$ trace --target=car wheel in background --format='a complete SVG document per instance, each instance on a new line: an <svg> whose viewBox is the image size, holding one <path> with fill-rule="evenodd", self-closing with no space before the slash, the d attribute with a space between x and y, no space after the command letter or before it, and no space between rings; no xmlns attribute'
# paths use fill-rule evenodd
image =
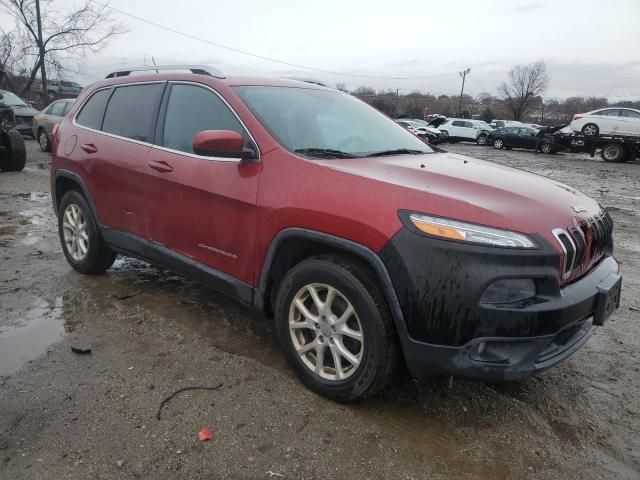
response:
<svg viewBox="0 0 640 480"><path fill-rule="evenodd" d="M278 290L275 308L276 331L288 362L304 385L313 391L334 401L345 402L372 395L390 383L399 360L399 351L395 331L386 302L371 273L357 263L336 256L319 256L302 261L288 272Z"/></svg>
<svg viewBox="0 0 640 480"><path fill-rule="evenodd" d="M476 140L478 145L486 145L487 143L487 135L483 134L481 134Z"/></svg>
<svg viewBox="0 0 640 480"><path fill-rule="evenodd" d="M493 145L496 149L502 149L504 146L504 142L503 140L498 138L494 140Z"/></svg>
<svg viewBox="0 0 640 480"><path fill-rule="evenodd" d="M87 274L95 274L105 272L114 262L117 256L105 243L94 219L90 208L84 197L80 192L73 190L63 196L58 211L58 232L63 251L70 265L79 272Z"/></svg>
<svg viewBox="0 0 640 480"><path fill-rule="evenodd" d="M21 134L15 130L10 130L10 131L0 135L0 142L5 149L0 150L0 170L5 171L22 171L26 163L26 150L24 140Z"/></svg>
<svg viewBox="0 0 640 480"><path fill-rule="evenodd" d="M49 137L45 130L41 127L38 132L38 141L40 148L43 152L50 152L51 148L51 145Z"/></svg>
<svg viewBox="0 0 640 480"><path fill-rule="evenodd" d="M597 136L599 133L599 128L596 124L592 123L587 123L589 124L584 125L581 131L583 135L588 136Z"/></svg>
<svg viewBox="0 0 640 480"><path fill-rule="evenodd" d="M622 145L617 143L610 143L603 146L601 150L601 157L605 162L618 163L626 161L625 155L625 151Z"/></svg>
<svg viewBox="0 0 640 480"><path fill-rule="evenodd" d="M553 153L552 150L553 150L552 145L550 142L544 142L540 147L540 151L545 154L549 154Z"/></svg>
<svg viewBox="0 0 640 480"><path fill-rule="evenodd" d="M441 143L448 142L449 139L449 135L447 131L446 130L442 130L444 131L441 131L441 136L440 141Z"/></svg>

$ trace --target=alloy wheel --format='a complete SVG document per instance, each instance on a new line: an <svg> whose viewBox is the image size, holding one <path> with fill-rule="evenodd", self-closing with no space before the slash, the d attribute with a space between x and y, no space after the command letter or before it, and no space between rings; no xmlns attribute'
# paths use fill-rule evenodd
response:
<svg viewBox="0 0 640 480"><path fill-rule="evenodd" d="M494 147L498 149L500 149L502 148L504 144L502 140L500 139L498 139L494 141Z"/></svg>
<svg viewBox="0 0 640 480"><path fill-rule="evenodd" d="M487 137L484 135L482 135L478 137L477 142L480 145L485 145L487 141Z"/></svg>
<svg viewBox="0 0 640 480"><path fill-rule="evenodd" d="M46 151L48 146L48 139L46 134L43 130L39 135L38 139L39 143L39 145L42 151Z"/></svg>
<svg viewBox="0 0 640 480"><path fill-rule="evenodd" d="M89 238L86 220L82 211L78 205L70 203L66 208L63 214L63 233L65 245L70 256L77 262L83 261L87 254L89 247Z"/></svg>
<svg viewBox="0 0 640 480"><path fill-rule="evenodd" d="M541 152L547 154L551 153L551 145L547 143L546 143L541 146Z"/></svg>
<svg viewBox="0 0 640 480"><path fill-rule="evenodd" d="M592 124L589 124L584 127L583 131L584 135L589 136L593 136L597 135L598 131L598 129L596 125Z"/></svg>
<svg viewBox="0 0 640 480"><path fill-rule="evenodd" d="M340 381L349 378L356 372L362 361L364 350L364 339L362 325L354 308L348 299L338 290L330 285L313 283L302 287L293 298L289 311L289 332L294 347L304 365L316 375L326 380Z"/></svg>

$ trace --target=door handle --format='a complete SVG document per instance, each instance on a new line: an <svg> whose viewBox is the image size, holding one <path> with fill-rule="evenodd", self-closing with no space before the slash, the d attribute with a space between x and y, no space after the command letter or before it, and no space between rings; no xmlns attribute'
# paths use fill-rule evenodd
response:
<svg viewBox="0 0 640 480"><path fill-rule="evenodd" d="M173 171L173 168L167 163L163 161L152 160L148 162L148 166L156 171L164 173Z"/></svg>
<svg viewBox="0 0 640 480"><path fill-rule="evenodd" d="M94 144L83 144L81 147L81 149L90 154L97 153L98 149L97 148Z"/></svg>

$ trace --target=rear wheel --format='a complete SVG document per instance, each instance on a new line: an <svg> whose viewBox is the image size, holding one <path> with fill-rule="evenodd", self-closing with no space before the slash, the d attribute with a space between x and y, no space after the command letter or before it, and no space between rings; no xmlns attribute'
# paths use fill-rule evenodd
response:
<svg viewBox="0 0 640 480"><path fill-rule="evenodd" d="M494 140L493 145L496 149L502 149L504 146L504 141L501 139L499 138Z"/></svg>
<svg viewBox="0 0 640 480"><path fill-rule="evenodd" d="M51 148L51 145L49 137L47 133L44 128L40 128L38 132L38 141L41 151L46 152L50 152Z"/></svg>
<svg viewBox="0 0 640 480"><path fill-rule="evenodd" d="M390 382L397 365L399 353L395 332L384 297L369 272L364 268L350 261L335 256L319 256L301 262L289 271L278 290L275 309L276 331L288 361L303 384L315 392L334 401L347 402L375 394Z"/></svg>
<svg viewBox="0 0 640 480"><path fill-rule="evenodd" d="M625 155L625 151L622 145L615 143L610 143L603 146L601 152L601 157L605 162L618 163L624 162L626 160Z"/></svg>
<svg viewBox="0 0 640 480"><path fill-rule="evenodd" d="M3 171L19 171L23 170L26 163L26 150L24 140L21 134L17 130L12 130L0 135L0 142L4 148L0 153L0 169Z"/></svg>
<svg viewBox="0 0 640 480"><path fill-rule="evenodd" d="M596 124L592 123L587 123L589 124L584 125L582 129L582 134L586 136L597 136L599 133L599 128Z"/></svg>
<svg viewBox="0 0 640 480"><path fill-rule="evenodd" d="M58 231L63 251L68 262L77 271L87 274L95 274L104 272L115 262L116 254L105 244L88 204L81 193L74 190L65 194L61 201L58 212Z"/></svg>

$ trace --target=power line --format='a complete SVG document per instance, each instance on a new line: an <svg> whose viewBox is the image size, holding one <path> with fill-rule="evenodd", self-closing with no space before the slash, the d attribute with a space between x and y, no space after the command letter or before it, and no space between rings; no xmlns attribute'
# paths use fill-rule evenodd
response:
<svg viewBox="0 0 640 480"><path fill-rule="evenodd" d="M95 0L91 1L105 8L108 8L120 14L167 31L177 34L190 39L198 41L220 48L237 53L255 58L296 68L331 74L335 75L374 79L397 80L413 80L445 77L453 75L453 73L420 76L398 77L371 75L343 72L318 68L289 62L260 55L211 41L158 23L132 14L102 2Z"/></svg>

